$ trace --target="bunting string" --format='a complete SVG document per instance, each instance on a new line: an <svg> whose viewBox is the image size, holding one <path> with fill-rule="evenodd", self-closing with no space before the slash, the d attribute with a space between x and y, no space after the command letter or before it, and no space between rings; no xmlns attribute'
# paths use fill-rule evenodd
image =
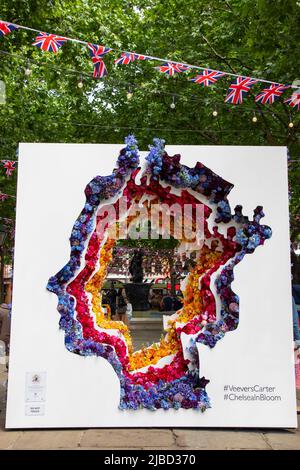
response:
<svg viewBox="0 0 300 470"><path fill-rule="evenodd" d="M264 79L252 77L248 77L230 72L223 71L186 63L130 51L125 51L108 47L77 39L41 31L25 26L0 20L0 39L14 31L19 30L25 30L37 33L32 45L44 51L56 54L64 45L67 41L84 45L88 50L94 67L93 78L104 78L107 74L107 69L103 58L112 51L121 55L114 60L115 66L124 65L128 65L136 61L155 61L161 63L155 69L166 76L173 77L180 73L189 72L195 70L198 74L194 77L187 79L195 84L205 87L210 86L215 84L224 77L234 77L235 81L230 85L227 96L225 98L225 103L230 104L242 104L244 96L248 93L253 85L258 84L267 84L270 86L261 90L254 98L256 103L263 104L272 104L288 89L295 89L291 96L283 101L285 104L300 111L300 90L297 85L289 84L284 84ZM3 166L6 176L10 177L16 169L17 161L13 160L0 160L0 166ZM10 198L15 199L17 197L13 195L0 192L0 202L8 200ZM290 160L289 163L299 163L299 160ZM166 129L169 131L180 132L180 130ZM191 130L191 132L200 132L200 130ZM77 122L72 125L80 125Z"/></svg>
<svg viewBox="0 0 300 470"><path fill-rule="evenodd" d="M50 69L66 74L80 76L80 82L78 82L78 86L82 87L83 83L82 79L92 78L91 74L78 70L67 68L59 67L55 65L47 64ZM143 84L139 84L118 79L108 80L108 85L113 86L117 84L124 87L128 90L138 89L143 90ZM177 100L185 99L185 95L182 95L173 91L169 91L158 89L147 90L147 93L171 97L173 99L172 104L176 98ZM274 108L266 107L261 107L258 99L256 101L258 115L263 114L268 114L280 121L279 116ZM223 107L228 112L237 110L237 108L229 108L225 102L216 99L213 114L214 118L218 114L216 111ZM26 67L29 67L28 61L29 60L20 55L11 53L0 49L0 54L8 56L27 63ZM253 108L244 104L239 110L240 111L251 112L251 118L253 122ZM195 94L194 97L189 97L189 101L197 104L201 103L200 99ZM261 95L265 95L266 92L270 98L270 89L268 88L262 90ZM29 61L37 66L41 66L40 62L31 58L32 59ZM172 129L158 129L161 130L166 130L172 132L180 132L180 130ZM231 127L230 132L244 132L240 129L232 129ZM70 124L78 126L86 124L70 122ZM108 127L116 130L123 129L118 126ZM133 133L135 129L141 129L143 128L131 127L130 128ZM290 131L292 131L293 124L288 126ZM227 132L224 128L221 133ZM171 103L170 107L174 109ZM198 132L197 130L193 130L193 132ZM41 89L38 93L42 93ZM150 128L146 128L147 130L151 130ZM255 122L258 121L256 117ZM290 123L291 121L291 115L290 117Z"/></svg>
<svg viewBox="0 0 300 470"><path fill-rule="evenodd" d="M284 100L285 104L300 111L300 90L297 85L289 84L283 84L264 79L252 77L248 77L230 72L223 71L162 58L130 51L125 51L91 43L89 42L55 34L44 32L25 26L0 20L0 38L12 32L12 31L21 29L37 33L33 45L44 51L55 53L68 41L81 44L87 47L90 53L94 68L93 76L96 78L104 78L107 74L107 70L103 59L105 55L112 51L121 53L119 57L115 60L115 65L127 65L137 60L144 60L157 61L162 63L154 68L168 76L172 77L179 73L188 72L194 70L202 71L197 76L188 79L192 82L205 86L209 86L216 83L221 78L226 76L235 77L236 80L230 85L227 96L225 98L225 103L234 104L242 104L244 96L248 93L253 85L262 83L269 84L269 88L264 88L260 93L255 96L255 102L263 104L273 104L276 99L281 96L284 91L290 88L295 90L289 98Z"/></svg>

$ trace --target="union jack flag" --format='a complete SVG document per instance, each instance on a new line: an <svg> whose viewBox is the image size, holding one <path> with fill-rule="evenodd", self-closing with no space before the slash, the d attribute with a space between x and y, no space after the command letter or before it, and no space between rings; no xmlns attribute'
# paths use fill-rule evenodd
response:
<svg viewBox="0 0 300 470"><path fill-rule="evenodd" d="M275 84L277 83L273 84L268 88L263 89L255 98L255 102L260 102L263 104L273 104L276 99L277 98L289 87L282 84Z"/></svg>
<svg viewBox="0 0 300 470"><path fill-rule="evenodd" d="M94 65L94 71L93 76L96 78L103 78L106 74L107 76L107 70L105 64L103 60L103 57L112 50L112 49L102 46L88 43L88 46L91 58Z"/></svg>
<svg viewBox="0 0 300 470"><path fill-rule="evenodd" d="M6 171L7 172L5 172L7 176L11 176L12 175L14 170L16 169L15 164L16 166L16 161L3 160L1 161Z"/></svg>
<svg viewBox="0 0 300 470"><path fill-rule="evenodd" d="M18 26L13 25L13 24L1 21L0 22L0 37L2 37L19 28L18 27Z"/></svg>
<svg viewBox="0 0 300 470"><path fill-rule="evenodd" d="M213 71L208 69L203 71L204 72L189 80L198 84L202 84L204 86L208 86L213 84L217 82L218 79L225 75L225 74L221 72Z"/></svg>
<svg viewBox="0 0 300 470"><path fill-rule="evenodd" d="M230 90L228 94L225 99L225 102L233 104L241 104L243 100L243 96L250 91L251 86L255 84L258 80L251 79L253 78L238 76L236 82L230 85L229 90Z"/></svg>
<svg viewBox="0 0 300 470"><path fill-rule="evenodd" d="M284 101L285 104L286 102L289 106L293 107L296 107L299 111L300 109L300 93L298 89L297 91L292 94L290 98Z"/></svg>
<svg viewBox="0 0 300 470"><path fill-rule="evenodd" d="M121 54L121 57L116 59L115 62L116 65L126 65L135 61L136 60L146 60L148 59L146 56L135 53L129 53L125 52Z"/></svg>
<svg viewBox="0 0 300 470"><path fill-rule="evenodd" d="M182 64L175 63L169 62L167 62L158 67L156 67L157 70L170 76L174 76L176 73L180 73L189 69L191 68L187 66Z"/></svg>
<svg viewBox="0 0 300 470"><path fill-rule="evenodd" d="M8 199L8 195L0 192L0 201L6 201L4 200Z"/></svg>
<svg viewBox="0 0 300 470"><path fill-rule="evenodd" d="M42 50L57 53L59 49L67 40L65 37L59 36L58 35L41 32L35 39L33 45L41 49Z"/></svg>

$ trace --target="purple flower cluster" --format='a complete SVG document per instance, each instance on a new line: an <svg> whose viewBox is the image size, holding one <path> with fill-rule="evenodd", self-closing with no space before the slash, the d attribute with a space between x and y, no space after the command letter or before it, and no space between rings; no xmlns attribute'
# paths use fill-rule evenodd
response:
<svg viewBox="0 0 300 470"><path fill-rule="evenodd" d="M197 374L188 373L180 378L170 382L160 381L147 390L141 385L136 385L127 380L124 388L121 393L120 409L131 409L136 410L140 408L145 408L150 410L165 409L163 410L184 408L185 409L196 409L203 412L210 407L210 402L205 388L208 382L205 378L199 379Z"/></svg>
<svg viewBox="0 0 300 470"><path fill-rule="evenodd" d="M196 341L207 345L211 348L215 346L218 341L223 338L226 332L235 330L239 322L239 297L231 290L231 285L234 280L234 267L241 262L245 255L253 253L256 248L272 236L272 231L270 227L262 225L259 222L264 215L261 205L254 210L254 220L249 222L248 217L243 216L241 206L237 206L233 219L243 225L236 231L236 243L241 246L240 250L227 266L222 269L221 273L215 282L217 290L221 300L221 309L220 320L213 324L208 325L197 337Z"/></svg>
<svg viewBox="0 0 300 470"><path fill-rule="evenodd" d="M175 187L185 189L191 189L202 194L208 198L211 203L217 204L217 215L216 222L227 222L231 221L231 212L227 197L233 185L226 181L202 164L198 162L194 168L190 168L180 163L181 157L179 154L170 157L165 150L165 141L160 139L153 139L153 146L149 146L150 151L146 159L148 163L148 170L155 181L159 179L168 183Z"/></svg>

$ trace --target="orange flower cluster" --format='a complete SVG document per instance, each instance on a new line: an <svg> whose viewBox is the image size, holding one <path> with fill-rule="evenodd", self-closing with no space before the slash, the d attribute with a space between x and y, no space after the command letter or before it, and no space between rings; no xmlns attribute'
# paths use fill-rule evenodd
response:
<svg viewBox="0 0 300 470"><path fill-rule="evenodd" d="M199 287L199 280L201 276L211 268L221 256L222 252L211 252L205 245L201 252L196 266L189 276L187 285L184 294L184 306L178 313L175 319L170 319L168 323L167 334L161 341L147 348L144 348L132 354L129 359L130 363L130 371L135 370L150 365L154 365L162 358L175 353L180 350L180 338L176 330L176 322L182 323L186 323L193 319L196 315L203 313L203 304Z"/></svg>
<svg viewBox="0 0 300 470"><path fill-rule="evenodd" d="M154 344L149 347L142 348L138 351L134 352L129 358L130 366L130 372L150 365L154 365L162 358L173 354L180 350L178 336L174 329L174 334L170 335L166 338L162 338L160 342Z"/></svg>
<svg viewBox="0 0 300 470"><path fill-rule="evenodd" d="M203 300L201 294L199 283L200 278L203 274L208 272L222 257L222 252L216 251L211 251L205 244L201 251L197 264L189 276L188 282L184 294L184 305L178 316L176 321L186 323L192 319L197 315L203 313Z"/></svg>

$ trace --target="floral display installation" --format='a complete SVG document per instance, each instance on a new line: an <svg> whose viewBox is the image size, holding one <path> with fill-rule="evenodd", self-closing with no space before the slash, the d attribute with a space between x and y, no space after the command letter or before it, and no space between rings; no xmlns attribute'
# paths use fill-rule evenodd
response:
<svg viewBox="0 0 300 470"><path fill-rule="evenodd" d="M165 150L164 141L155 138L146 158L147 165L137 184L136 177L140 172L138 147L135 137L130 134L125 140L125 146L120 152L116 167L110 176L96 176L85 188L86 202L73 227L70 238L71 253L68 263L48 281L47 289L58 296L59 327L65 332L65 346L71 352L82 356L95 355L104 358L111 364L120 381L120 409L194 409L204 411L211 406L206 389L209 380L200 375L197 343L213 348L224 335L235 330L239 323L239 296L230 288L234 278L234 268L247 254L251 254L272 235L271 227L259 224L264 215L262 206L255 208L252 221L242 213L242 206L236 206L233 214L227 198L233 186L199 162L192 169L180 163L181 155L169 156ZM110 225L101 236L96 229L100 207L112 198L126 197L129 223L136 216L129 212L133 204L148 200L152 204L203 204L204 222L204 242L199 248L195 266L188 275L183 293L183 307L168 318L165 334L160 341L134 352L129 328L123 322L109 320L105 317L102 307L101 291L112 256L115 240L110 235ZM208 220L213 218L215 225L210 230ZM218 296L221 307L217 309L216 296ZM194 212L192 219L193 227L196 221ZM172 223L169 234L173 235ZM221 231L219 225L227 229Z"/></svg>

